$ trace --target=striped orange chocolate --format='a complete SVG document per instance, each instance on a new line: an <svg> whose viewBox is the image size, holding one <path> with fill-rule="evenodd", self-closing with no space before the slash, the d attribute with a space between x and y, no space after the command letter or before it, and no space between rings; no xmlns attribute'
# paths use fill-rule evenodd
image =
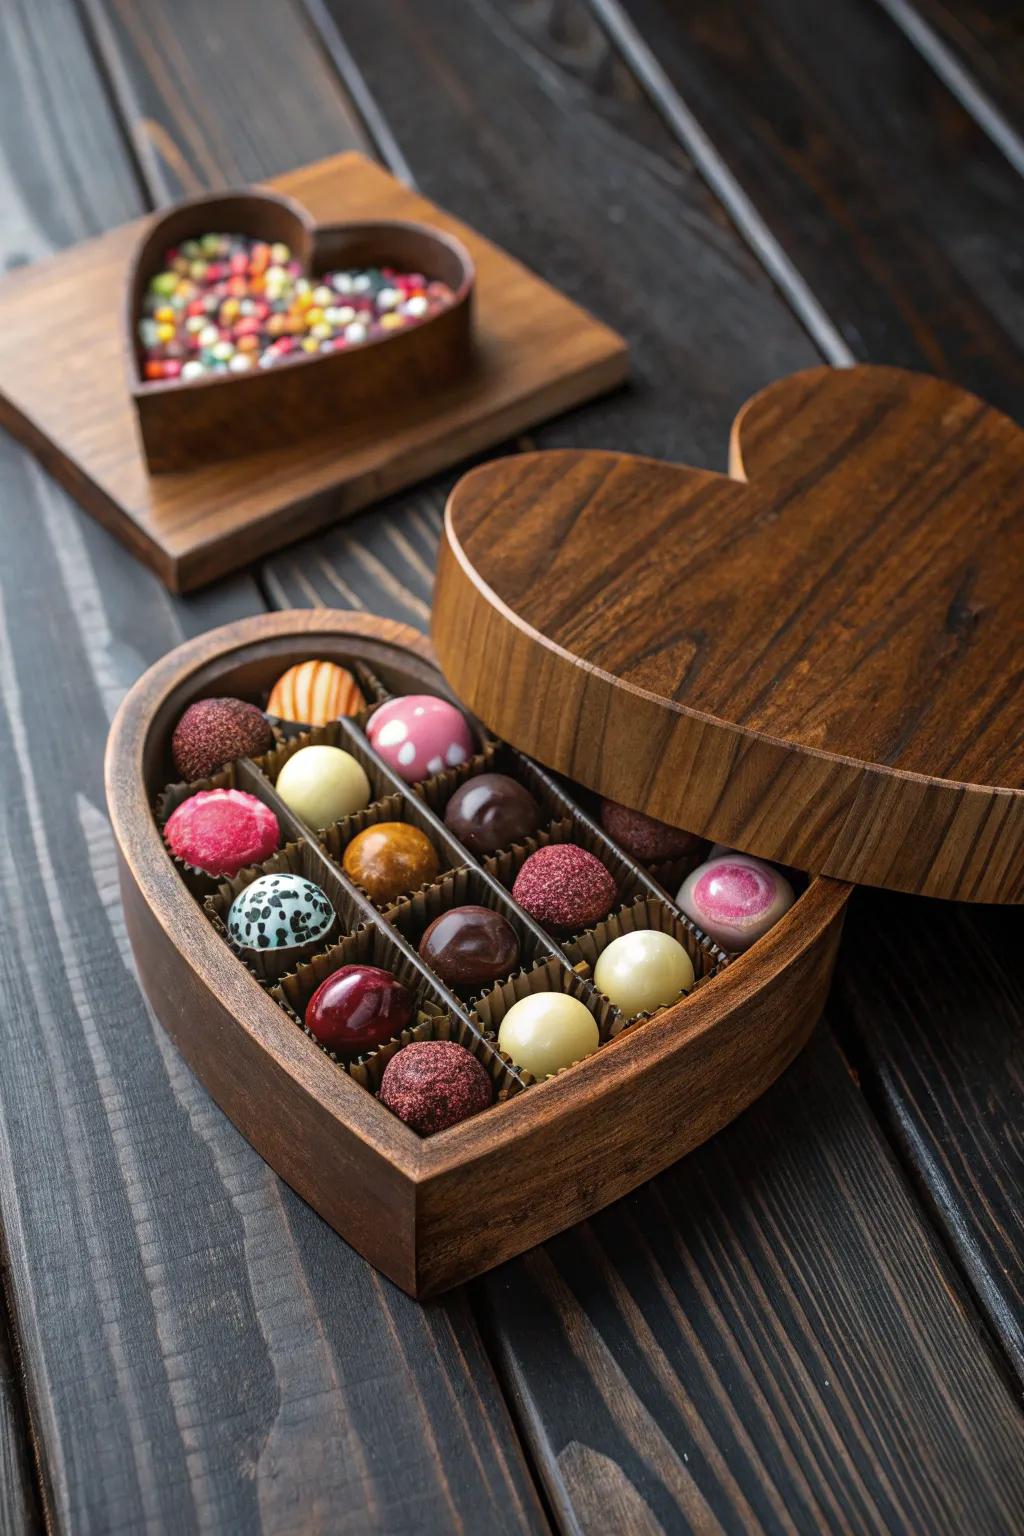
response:
<svg viewBox="0 0 1024 1536"><path fill-rule="evenodd" d="M282 720L314 726L323 725L342 716L357 714L364 706L365 701L352 674L335 663L319 660L309 660L289 668L275 683L267 703L267 713Z"/></svg>

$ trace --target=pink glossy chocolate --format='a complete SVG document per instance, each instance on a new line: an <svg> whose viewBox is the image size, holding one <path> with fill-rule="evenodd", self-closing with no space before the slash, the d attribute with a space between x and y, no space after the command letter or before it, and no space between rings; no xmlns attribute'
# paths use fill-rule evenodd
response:
<svg viewBox="0 0 1024 1536"><path fill-rule="evenodd" d="M701 929L725 949L733 952L745 950L771 928L793 903L794 893L787 879L770 865L749 856L732 852L712 857L689 875L679 890L677 902L682 911Z"/></svg>
<svg viewBox="0 0 1024 1536"><path fill-rule="evenodd" d="M475 746L469 726L461 712L445 700L429 695L410 695L393 699L381 706L371 717L367 727L370 743L389 766L407 782L415 783L442 771L457 766L472 756Z"/></svg>

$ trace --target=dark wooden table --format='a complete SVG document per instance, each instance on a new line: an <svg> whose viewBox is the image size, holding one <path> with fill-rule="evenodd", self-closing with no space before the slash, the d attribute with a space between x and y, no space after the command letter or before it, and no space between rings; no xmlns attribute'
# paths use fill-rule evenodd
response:
<svg viewBox="0 0 1024 1536"><path fill-rule="evenodd" d="M267 606L356 605L425 626L445 477L188 601L174 600L3 438L0 630L3 909L0 1182L5 1316L0 1335L2 1531L594 1531L1011 1533L1024 1529L1024 987L1021 914L858 893L831 1004L812 1044L772 1092L706 1148L598 1218L436 1303L417 1306L375 1274L264 1166L197 1086L142 1004L122 926L101 777L103 740L119 697L145 666L187 634ZM627 333L634 351L635 387L537 432L537 446L605 445L722 468L733 410L772 376L822 360L873 359L939 371L1020 413L1024 322L1021 288L1024 44L1016 0L373 0L6 0L0 56L0 254L13 267L189 192L260 177L351 145L377 156Z"/></svg>

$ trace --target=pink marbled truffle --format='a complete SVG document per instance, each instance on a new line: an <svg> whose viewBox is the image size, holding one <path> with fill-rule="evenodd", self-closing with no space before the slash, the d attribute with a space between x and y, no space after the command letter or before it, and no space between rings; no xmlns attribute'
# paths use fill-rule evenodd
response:
<svg viewBox="0 0 1024 1536"><path fill-rule="evenodd" d="M794 901L794 893L787 879L771 866L750 856L731 852L713 857L691 872L679 890L677 902L682 911L700 928L726 950L735 952L747 949L785 913Z"/></svg>
<svg viewBox="0 0 1024 1536"><path fill-rule="evenodd" d="M429 695L410 695L392 699L375 711L368 723L367 732L371 745L383 760L407 782L414 783L466 761L474 753L474 741L468 723L460 711L443 699Z"/></svg>

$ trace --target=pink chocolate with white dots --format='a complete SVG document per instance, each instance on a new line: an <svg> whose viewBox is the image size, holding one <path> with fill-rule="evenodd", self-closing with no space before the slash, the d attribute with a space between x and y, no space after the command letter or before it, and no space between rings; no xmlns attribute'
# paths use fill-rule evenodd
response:
<svg viewBox="0 0 1024 1536"><path fill-rule="evenodd" d="M678 892L677 901L683 912L707 934L724 948L733 952L745 950L766 932L794 902L794 892L785 877L768 864L744 854L728 853L712 857L689 875Z"/></svg>
<svg viewBox="0 0 1024 1536"><path fill-rule="evenodd" d="M460 711L445 700L429 695L411 695L392 699L375 711L368 723L367 732L371 744L380 757L407 782L415 783L442 771L457 766L472 756L475 746L467 721Z"/></svg>

